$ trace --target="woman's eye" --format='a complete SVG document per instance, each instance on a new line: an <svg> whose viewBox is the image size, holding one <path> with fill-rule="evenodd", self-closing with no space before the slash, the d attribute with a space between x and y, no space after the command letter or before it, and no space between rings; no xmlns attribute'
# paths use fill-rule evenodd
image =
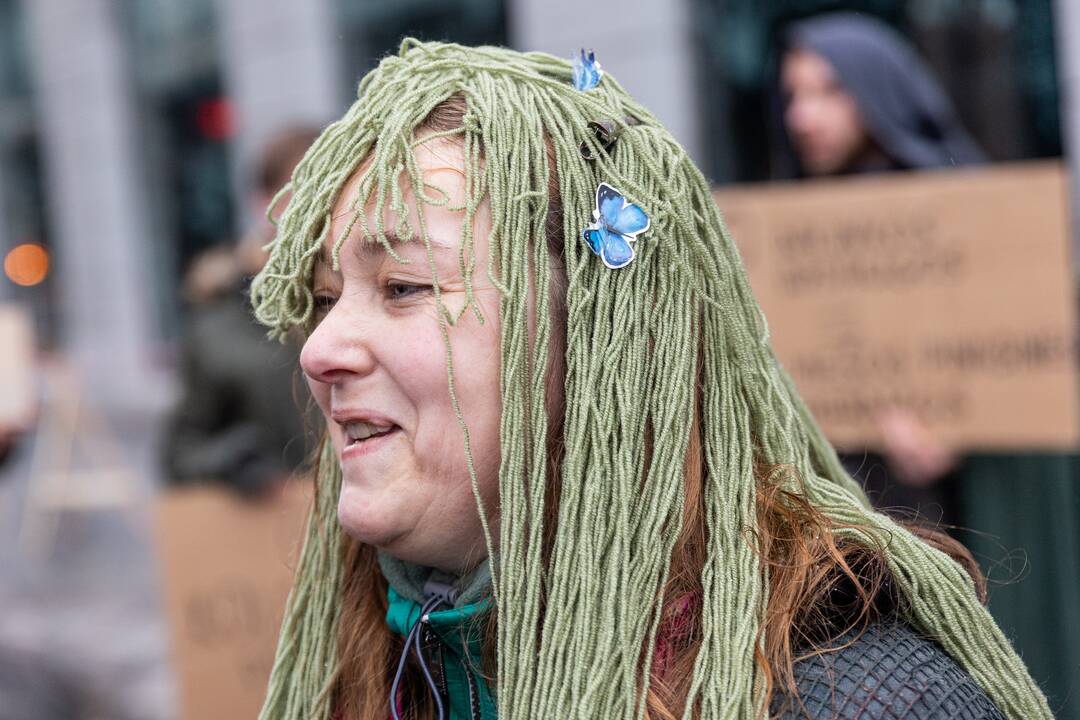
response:
<svg viewBox="0 0 1080 720"><path fill-rule="evenodd" d="M389 282L386 287L386 293L388 298L395 300L405 299L423 293L431 291L431 285L420 285L397 282Z"/></svg>
<svg viewBox="0 0 1080 720"><path fill-rule="evenodd" d="M320 320L328 314L335 304L337 299L336 296L322 293L314 295L314 313L317 320Z"/></svg>

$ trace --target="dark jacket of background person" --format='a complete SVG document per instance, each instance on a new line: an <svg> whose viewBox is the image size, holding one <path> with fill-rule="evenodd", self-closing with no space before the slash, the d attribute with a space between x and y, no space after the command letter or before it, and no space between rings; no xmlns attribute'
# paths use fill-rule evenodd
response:
<svg viewBox="0 0 1080 720"><path fill-rule="evenodd" d="M248 301L247 279L259 271L267 259L266 245L273 239L274 229L264 215L276 193L288 183L295 167L319 132L315 127L296 126L283 129L266 144L251 171L249 203L257 220L240 242L209 249L195 259L185 278L184 293L191 309L190 325L182 341L181 378L183 396L168 422L163 444L163 460L170 483L221 482L246 495L257 495L272 488L300 467L311 448L318 413L310 412L308 391L298 369L299 342L280 344L267 338L265 328L256 322ZM288 200L284 196L269 212L277 216Z"/></svg>
<svg viewBox="0 0 1080 720"><path fill-rule="evenodd" d="M981 563L989 579L989 606L996 620L1019 651L1059 717L1080 720L1080 457L1073 453L970 453L936 488L926 492L897 485L888 479L885 461L879 454L848 453L847 464L868 480L870 494L880 506L944 504L948 520L968 530L957 533ZM827 59L862 113L866 128L889 160L883 165L853 168L851 172L941 168L982 162L985 157L961 126L946 97L919 56L889 28L864 16L841 12L796 23L786 35L787 47L807 49ZM791 144L785 141L781 150L794 174L802 174Z"/></svg>
<svg viewBox="0 0 1080 720"><path fill-rule="evenodd" d="M302 464L308 450L302 413L307 393L297 375L297 345L268 340L264 329L254 321L246 297L246 288L239 278L212 296L201 300L192 310L189 330L183 340L181 370L183 397L168 421L163 442L164 463L171 483L220 482L246 495L258 495L286 477Z"/></svg>

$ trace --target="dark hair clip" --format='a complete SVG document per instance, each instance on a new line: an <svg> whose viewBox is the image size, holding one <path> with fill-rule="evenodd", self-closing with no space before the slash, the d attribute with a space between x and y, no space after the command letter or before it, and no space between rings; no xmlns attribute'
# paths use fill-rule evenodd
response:
<svg viewBox="0 0 1080 720"><path fill-rule="evenodd" d="M622 125L613 120L590 121L587 126L594 134L603 151L610 153L616 141L624 128L630 126L638 125L639 121L635 117L628 116L623 119ZM579 148L581 155L586 161L593 161L595 158L587 141L582 141Z"/></svg>

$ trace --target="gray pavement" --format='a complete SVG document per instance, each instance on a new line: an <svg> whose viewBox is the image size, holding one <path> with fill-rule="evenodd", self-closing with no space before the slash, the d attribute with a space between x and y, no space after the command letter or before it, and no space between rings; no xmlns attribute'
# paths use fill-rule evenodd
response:
<svg viewBox="0 0 1080 720"><path fill-rule="evenodd" d="M25 437L16 451L0 469L0 720L172 720L177 717L175 683L169 662L167 631L162 617L149 514L157 483L153 458L155 418L129 411L108 417L107 422L122 449L121 458L135 480L127 502L109 507L66 509L41 507L33 483L42 481L43 469L55 475L57 458L43 457L41 444L47 432L41 429ZM75 451L68 466L77 471L92 461ZM43 418L52 410L46 402ZM80 482L77 473L70 480Z"/></svg>

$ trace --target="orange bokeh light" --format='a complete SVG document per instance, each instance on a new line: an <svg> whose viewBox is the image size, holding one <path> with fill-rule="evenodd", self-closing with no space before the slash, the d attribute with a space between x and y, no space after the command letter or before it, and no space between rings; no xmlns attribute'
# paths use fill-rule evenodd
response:
<svg viewBox="0 0 1080 720"><path fill-rule="evenodd" d="M31 243L24 243L13 248L9 251L4 260L4 272L11 281L22 286L31 286L36 285L43 281L48 274L49 264L49 256L47 252L42 246Z"/></svg>

